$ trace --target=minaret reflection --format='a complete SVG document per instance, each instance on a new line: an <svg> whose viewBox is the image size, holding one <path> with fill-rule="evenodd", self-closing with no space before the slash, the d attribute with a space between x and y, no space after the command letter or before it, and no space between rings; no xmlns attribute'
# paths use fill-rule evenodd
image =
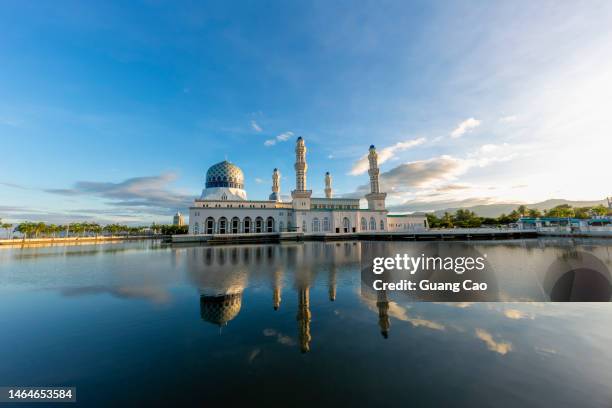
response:
<svg viewBox="0 0 612 408"><path fill-rule="evenodd" d="M328 290L329 296L329 300L333 302L336 298L336 290L337 286L336 275L336 267L333 265L331 265L329 273Z"/></svg>
<svg viewBox="0 0 612 408"><path fill-rule="evenodd" d="M298 292L298 311L297 316L299 335L299 339L301 351L303 353L310 351L310 343L312 339L310 332L311 312L309 306L309 287L306 286L299 289Z"/></svg>
<svg viewBox="0 0 612 408"><path fill-rule="evenodd" d="M377 300L376 305L378 310L379 318L378 323L381 331L381 335L386 339L388 338L390 327L390 320L388 312L389 310L389 302L386 291L382 290L377 292Z"/></svg>
<svg viewBox="0 0 612 408"><path fill-rule="evenodd" d="M278 310L280 306L282 298L282 269L280 269L275 272L274 276L273 297L273 306L274 310Z"/></svg>

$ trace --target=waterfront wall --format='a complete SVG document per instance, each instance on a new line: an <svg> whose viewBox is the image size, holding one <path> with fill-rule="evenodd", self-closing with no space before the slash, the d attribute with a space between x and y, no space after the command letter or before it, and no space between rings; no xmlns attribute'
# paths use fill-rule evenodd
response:
<svg viewBox="0 0 612 408"><path fill-rule="evenodd" d="M133 240L152 239L159 239L159 236L148 236L108 236L86 237L67 237L45 238L38 238L0 239L0 246L25 246L48 245L85 244L90 244L106 242L121 241Z"/></svg>
<svg viewBox="0 0 612 408"><path fill-rule="evenodd" d="M445 240L480 240L503 239L535 238L539 235L533 230L481 228L471 229L432 229L423 231L405 232L373 232L343 233L305 233L297 232L234 234L220 234L174 235L165 241L173 243L201 243L212 244L235 243L268 242L322 240L328 241L333 240L357 240L422 241Z"/></svg>

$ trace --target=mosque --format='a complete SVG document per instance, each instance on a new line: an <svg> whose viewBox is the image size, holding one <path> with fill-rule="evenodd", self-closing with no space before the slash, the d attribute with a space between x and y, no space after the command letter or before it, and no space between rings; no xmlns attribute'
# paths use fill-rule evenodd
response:
<svg viewBox="0 0 612 408"><path fill-rule="evenodd" d="M239 167L227 161L220 162L210 167L206 174L206 183L201 195L189 209L189 235L280 233L300 233L306 236L313 235L340 235L345 234L419 231L429 228L425 215L389 214L385 204L386 193L380 191L378 157L375 146L370 146L368 157L369 166L370 192L363 197L367 200L367 208L360 208L360 198L333 198L332 177L329 172L325 173L325 197L312 197L312 191L307 188L307 177L308 165L306 159L307 149L303 137L298 137L295 150L296 157L294 166L296 179L295 189L291 193L291 202L283 202L280 193L280 172L275 168L272 175L272 192L267 200L248 200L244 182L244 174Z"/></svg>

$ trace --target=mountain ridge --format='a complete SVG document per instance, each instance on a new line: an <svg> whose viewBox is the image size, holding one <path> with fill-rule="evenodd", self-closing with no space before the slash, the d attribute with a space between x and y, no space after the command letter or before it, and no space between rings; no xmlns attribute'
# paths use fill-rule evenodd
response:
<svg viewBox="0 0 612 408"><path fill-rule="evenodd" d="M562 199L549 199L544 201L530 204L516 203L509 203L487 204L462 207L453 207L432 211L437 216L444 215L445 212L454 213L459 209L466 209L472 211L482 217L497 217L503 214L507 214L521 205L524 205L528 208L533 209L537 209L541 211L555 207L555 206L567 204L573 207L582 207L602 205L607 206L606 200L578 201Z"/></svg>

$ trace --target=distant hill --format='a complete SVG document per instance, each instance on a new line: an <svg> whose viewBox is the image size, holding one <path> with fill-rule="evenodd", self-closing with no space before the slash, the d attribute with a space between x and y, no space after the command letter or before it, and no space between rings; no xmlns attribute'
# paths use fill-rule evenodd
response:
<svg viewBox="0 0 612 408"><path fill-rule="evenodd" d="M466 207L448 208L434 211L435 216L442 216L446 212L453 213L460 208L467 209L482 217L497 217L503 214L507 214L521 205L520 203L480 205ZM567 204L573 207L582 207L602 205L607 206L606 200L586 201L573 201L562 199L550 199L545 201L531 204L524 204L527 208L541 210L550 209L559 205Z"/></svg>

